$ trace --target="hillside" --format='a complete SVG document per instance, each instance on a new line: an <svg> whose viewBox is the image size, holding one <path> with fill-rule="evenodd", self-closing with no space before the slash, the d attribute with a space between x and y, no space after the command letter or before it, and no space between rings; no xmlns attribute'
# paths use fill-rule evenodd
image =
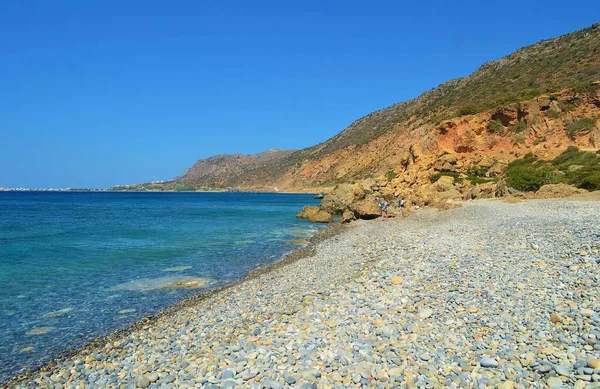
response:
<svg viewBox="0 0 600 389"><path fill-rule="evenodd" d="M242 190L253 190L274 187L283 190L317 190L334 186L339 183L385 176L392 178L405 173L410 155L418 154L436 160L442 155L449 154L460 163L452 168L461 172L476 168L485 158L504 165L530 150L537 150L545 156L554 157L571 144L594 149L600 147L600 137L597 121L600 116L600 100L596 81L600 80L600 22L586 29L524 47L501 59L485 64L469 76L447 82L413 100L396 104L363 117L332 138L318 145L299 151L278 153L271 158L258 162L249 156L219 156L199 161L182 176L165 185L164 189L189 188L217 188L232 187ZM583 131L568 131L571 124L581 119L590 119L592 124Z"/></svg>

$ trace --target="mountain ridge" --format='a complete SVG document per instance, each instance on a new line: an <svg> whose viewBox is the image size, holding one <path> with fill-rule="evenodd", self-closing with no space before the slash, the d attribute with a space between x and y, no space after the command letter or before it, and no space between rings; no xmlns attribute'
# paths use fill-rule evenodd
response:
<svg viewBox="0 0 600 389"><path fill-rule="evenodd" d="M547 119L553 121L553 131L562 126L565 133L561 140L565 144L591 144L594 148L597 142L594 130L585 140L566 135L566 127L580 115L591 115L592 120L597 118L593 100L587 110L576 104L583 104L586 96L597 96L598 88L593 82L600 80L600 22L585 29L523 47L502 58L482 64L477 70L468 76L447 81L411 100L396 103L359 118L335 136L311 147L275 156L261 163L242 161L240 168L230 166L219 174L195 175L189 172L163 185L164 190L232 187L241 190L250 190L254 188L271 187L292 191L327 188L342 182L377 177L400 166L405 154L416 144L426 154L439 152L439 138L447 121L459 122L464 118L477 118L482 123L469 125L476 128L478 142L490 142L500 136L484 130L490 121L503 120L505 134L499 138L508 138L514 153L512 157L505 153L500 153L503 159L515 159L525 145L531 148L541 145L558 153L554 146L542 139L547 129ZM553 110L559 117L547 118L541 113L548 105L546 100L560 99L563 105L573 105L575 109ZM519 104L527 104L536 113L528 116L519 113ZM507 129L517 125L525 127L525 133L520 133L518 139ZM473 152L483 152L478 149L462 152L458 149L450 151L464 157ZM505 110L518 113L516 117L506 120ZM543 104L531 103L543 99ZM492 147L486 153L495 153ZM527 140L520 139L526 134Z"/></svg>

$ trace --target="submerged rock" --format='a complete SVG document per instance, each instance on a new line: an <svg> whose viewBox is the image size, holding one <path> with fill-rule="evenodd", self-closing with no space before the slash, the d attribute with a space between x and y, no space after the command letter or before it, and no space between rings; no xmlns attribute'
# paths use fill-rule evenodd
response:
<svg viewBox="0 0 600 389"><path fill-rule="evenodd" d="M171 267L163 269L161 270L164 272L180 272L192 269L192 266L174 266L176 267Z"/></svg>
<svg viewBox="0 0 600 389"><path fill-rule="evenodd" d="M49 327L36 327L26 332L26 335L40 335L45 334L55 329L55 327L47 326Z"/></svg>
<svg viewBox="0 0 600 389"><path fill-rule="evenodd" d="M63 316L67 313L73 311L74 308L73 307L69 307L57 311L45 313L42 317L45 318L54 318Z"/></svg>
<svg viewBox="0 0 600 389"><path fill-rule="evenodd" d="M204 278L179 276L175 277L162 277L150 279L139 279L120 284L112 288L114 290L140 291L144 291L179 288L199 288L207 286L208 280Z"/></svg>

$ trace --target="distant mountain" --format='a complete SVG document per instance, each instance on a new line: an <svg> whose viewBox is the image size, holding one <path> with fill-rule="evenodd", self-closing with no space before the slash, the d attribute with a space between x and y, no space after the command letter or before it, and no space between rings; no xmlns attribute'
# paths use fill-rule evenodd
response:
<svg viewBox="0 0 600 389"><path fill-rule="evenodd" d="M531 150L554 156L571 144L593 149L600 147L600 135L597 124L600 113L600 23L585 29L525 47L499 60L486 63L470 76L449 81L415 99L396 104L363 117L332 138L318 145L298 151L271 151L253 156L237 155L217 156L199 161L182 176L164 185L163 189L191 188L198 189L231 187L242 190L277 188L281 190L319 190L342 182L404 174L408 155L415 152L427 157L453 154L459 162L458 173L475 168L485 156L506 163ZM593 124L588 130L575 133L569 130L572 123L581 119L589 119Z"/></svg>
<svg viewBox="0 0 600 389"><path fill-rule="evenodd" d="M224 154L218 155L205 159L200 159L180 177L175 180L176 184L186 187L192 187L199 186L217 188L228 187L233 182L240 179L247 173L267 166L292 154L296 150L284 150L275 149L253 155L235 154Z"/></svg>

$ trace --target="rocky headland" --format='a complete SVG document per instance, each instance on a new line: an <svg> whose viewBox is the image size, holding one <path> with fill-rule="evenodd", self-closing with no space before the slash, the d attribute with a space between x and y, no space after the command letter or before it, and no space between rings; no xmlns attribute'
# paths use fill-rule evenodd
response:
<svg viewBox="0 0 600 389"><path fill-rule="evenodd" d="M567 200L528 200L516 203L488 199L462 203L462 207L441 213L430 208L418 209L408 218L354 222L332 238L314 243L305 249L311 255L270 270L133 329L94 348L88 348L9 385L17 387L80 388L94 387L283 388L407 387L412 388L472 387L489 388L567 387L600 388L600 208L597 201Z"/></svg>

